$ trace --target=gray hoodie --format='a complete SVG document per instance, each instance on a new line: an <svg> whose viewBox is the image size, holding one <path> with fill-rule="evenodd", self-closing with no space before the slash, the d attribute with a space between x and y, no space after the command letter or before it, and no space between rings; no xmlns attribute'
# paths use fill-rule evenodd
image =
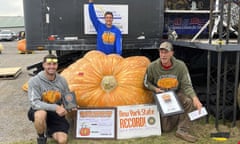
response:
<svg viewBox="0 0 240 144"><path fill-rule="evenodd" d="M56 111L57 104L58 105L62 104L62 100L59 101L51 104L43 101L43 96L42 98L43 93L52 90L57 91L61 93L61 96L66 95L69 91L68 85L66 80L61 76L58 74L56 74L56 76L55 80L52 81L48 80L46 76L44 71L41 71L35 76L30 79L28 83L28 95L31 106L34 110L39 110Z"/></svg>

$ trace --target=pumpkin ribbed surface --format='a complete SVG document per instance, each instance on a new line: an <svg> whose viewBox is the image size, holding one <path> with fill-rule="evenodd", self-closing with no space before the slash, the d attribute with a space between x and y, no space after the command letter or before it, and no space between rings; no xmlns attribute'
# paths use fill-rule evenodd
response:
<svg viewBox="0 0 240 144"><path fill-rule="evenodd" d="M93 50L89 52L82 58L77 61L64 70L61 74L68 82L70 90L75 92L78 106L114 106L125 105L142 104L151 103L153 99L152 97L152 93L144 88L143 83L144 75L147 67L150 62L149 59L143 56L135 56L124 58L116 54L105 55L101 52Z"/></svg>

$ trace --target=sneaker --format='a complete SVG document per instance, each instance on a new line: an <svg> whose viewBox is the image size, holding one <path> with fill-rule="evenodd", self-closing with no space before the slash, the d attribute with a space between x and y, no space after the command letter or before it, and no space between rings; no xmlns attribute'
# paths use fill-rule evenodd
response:
<svg viewBox="0 0 240 144"><path fill-rule="evenodd" d="M47 140L47 137L38 137L37 139L37 143L40 144L46 144Z"/></svg>
<svg viewBox="0 0 240 144"><path fill-rule="evenodd" d="M184 140L189 142L194 143L198 140L195 136L193 136L186 131L179 129L181 130L177 130L176 133L176 137L178 137Z"/></svg>

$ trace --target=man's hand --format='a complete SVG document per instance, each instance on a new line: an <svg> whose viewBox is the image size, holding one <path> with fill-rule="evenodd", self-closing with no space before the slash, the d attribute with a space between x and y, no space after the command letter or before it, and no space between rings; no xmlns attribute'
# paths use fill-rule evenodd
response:
<svg viewBox="0 0 240 144"><path fill-rule="evenodd" d="M57 106L56 111L56 112L59 116L63 116L67 114L67 112L63 105L59 106Z"/></svg>
<svg viewBox="0 0 240 144"><path fill-rule="evenodd" d="M68 110L68 112L75 111L79 110L78 109L78 105L76 108L72 108L71 110Z"/></svg>
<svg viewBox="0 0 240 144"><path fill-rule="evenodd" d="M89 0L89 3L93 3L93 0Z"/></svg>
<svg viewBox="0 0 240 144"><path fill-rule="evenodd" d="M194 97L193 98L193 102L194 106L198 109L199 112L201 112L202 105L197 96L196 96Z"/></svg>
<svg viewBox="0 0 240 144"><path fill-rule="evenodd" d="M161 93L165 91L163 90L162 90L159 88L155 88L155 92L157 93Z"/></svg>

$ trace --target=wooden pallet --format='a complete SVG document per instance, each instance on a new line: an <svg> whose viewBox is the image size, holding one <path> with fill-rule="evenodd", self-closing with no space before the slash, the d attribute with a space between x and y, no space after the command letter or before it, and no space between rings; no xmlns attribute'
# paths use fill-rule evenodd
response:
<svg viewBox="0 0 240 144"><path fill-rule="evenodd" d="M0 79L16 79L19 75L20 73L21 75L22 69L21 71L21 67L12 67L8 68L0 68Z"/></svg>

